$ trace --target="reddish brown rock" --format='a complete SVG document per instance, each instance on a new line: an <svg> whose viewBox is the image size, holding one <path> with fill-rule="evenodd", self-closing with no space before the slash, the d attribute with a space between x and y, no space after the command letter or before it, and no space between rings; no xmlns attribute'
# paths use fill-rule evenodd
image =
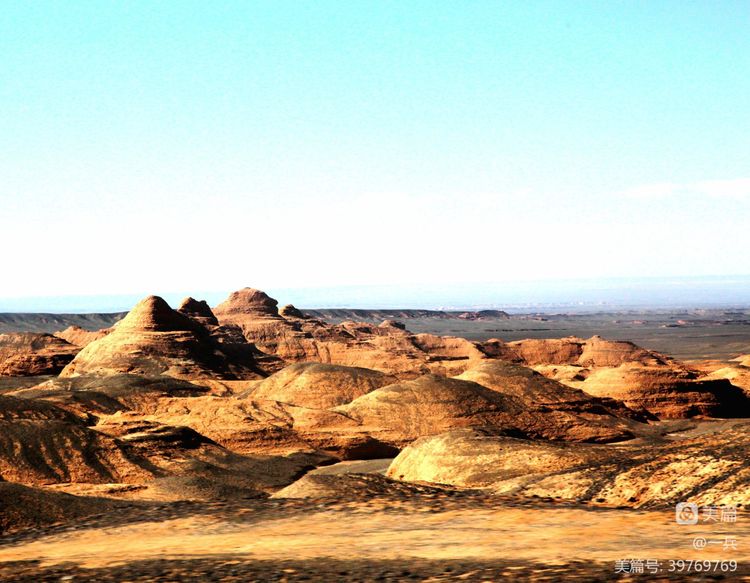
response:
<svg viewBox="0 0 750 583"><path fill-rule="evenodd" d="M98 428L112 435L120 435L130 430L131 426L140 427L144 423L155 423L173 426L189 427L234 453L265 453L284 454L296 451L310 451L314 450L293 429L294 419L282 405L270 401L256 402L249 399L228 396L222 397L208 395L196 397L165 397L128 403L130 410L101 416Z"/></svg>
<svg viewBox="0 0 750 583"><path fill-rule="evenodd" d="M293 365L261 382L244 394L233 397L165 397L126 401L129 410L101 416L101 430L122 424L163 423L168 425L189 427L236 453L287 453L295 451L322 452L344 459L367 459L392 456L397 449L419 437L459 427L490 426L511 434L547 439L601 442L617 441L633 438L633 421L603 407L598 412L594 406L583 414L528 405L516 397L504 395L471 382L430 375L411 381L389 383L396 380L376 371L339 366L306 363ZM113 435L121 434L107 429Z"/></svg>
<svg viewBox="0 0 750 583"><path fill-rule="evenodd" d="M330 325L313 318L300 318L298 313L286 310L278 311L276 301L263 292L249 287L231 294L227 300L213 309L222 326L238 326L248 342L255 344L260 350L288 362L302 361L365 367L387 373L411 377L430 372L441 374L458 374L477 361L486 357L480 344L459 338L441 337L428 334L412 335L403 325L388 321L378 326L362 322L346 322L336 325Z"/></svg>
<svg viewBox="0 0 750 583"><path fill-rule="evenodd" d="M240 324L246 320L240 316L249 316L275 318L279 317L278 307L278 301L272 298L262 291L252 288L247 287L231 293L226 301L215 307L213 311L220 319L226 320L237 319L235 323Z"/></svg>
<svg viewBox="0 0 750 583"><path fill-rule="evenodd" d="M30 487L15 483L0 482L0 535L23 529L44 527L59 523L75 521L91 515L116 512L127 504L121 501L101 498L77 496Z"/></svg>
<svg viewBox="0 0 750 583"><path fill-rule="evenodd" d="M702 377L701 380L711 380L724 379L728 381L733 385L742 389L749 398L750 396L750 366L746 366L738 364L734 364L727 366L722 366L712 371L708 374Z"/></svg>
<svg viewBox="0 0 750 583"><path fill-rule="evenodd" d="M287 304L279 310L279 315L287 319L305 319L307 318L304 313L291 304Z"/></svg>
<svg viewBox="0 0 750 583"><path fill-rule="evenodd" d="M111 329L101 329L96 331L86 330L77 326L71 326L60 332L56 332L55 335L80 348L84 347L90 343L103 337L110 332Z"/></svg>
<svg viewBox="0 0 750 583"><path fill-rule="evenodd" d="M495 339L484 342L473 342L462 338L444 337L428 334L411 334L402 324L388 320L378 326L364 322L343 322L334 326L306 316L286 305L279 313L276 300L256 289L246 288L231 294L227 300L215 308L214 312L222 325L237 326L249 342L256 344L260 350L288 362L306 361L365 367L407 378L429 373L451 376L461 373L487 359L502 359L529 365L572 365L589 367L616 366L625 362L636 362L662 364L670 361L667 357L641 348L629 342L604 340L596 336L586 340L574 337L548 340L526 340L508 343Z"/></svg>
<svg viewBox="0 0 750 583"><path fill-rule="evenodd" d="M750 416L750 401L743 391L725 379L703 379L695 371L675 365L648 365L632 362L616 367L593 369L584 381L570 383L592 395L599 397L609 397L620 400L630 407L645 409L662 419L693 417L697 416L727 418Z"/></svg>
<svg viewBox="0 0 750 583"><path fill-rule="evenodd" d="M242 354L228 355L223 344L202 325L188 316L171 309L164 300L156 296L150 296L140 302L114 328L110 334L86 346L60 374L64 377L91 374L100 376L122 373L129 373L149 376L162 375L188 379L205 378L258 378L261 372L251 355L251 346ZM227 342L227 350L237 350Z"/></svg>
<svg viewBox="0 0 750 583"><path fill-rule="evenodd" d="M529 368L517 364L499 360L486 361L456 377L462 380L472 381L498 392L520 399L527 407L548 410L567 411L580 414L609 415L644 422L655 417L644 412L632 410L620 401L607 397L595 397L582 390L573 388L548 378Z"/></svg>
<svg viewBox="0 0 750 583"><path fill-rule="evenodd" d="M578 441L617 441L634 437L629 428L630 421L605 415L597 416L595 420L564 411L542 411L529 407L516 397L499 393L473 382L431 375L427 375L414 380L401 382L380 388L333 410L344 415L351 431L349 420L354 420L359 431L364 431L381 441L399 446L426 435L432 435L457 428L490 426L514 434L536 438ZM331 418L330 422L332 429L336 422Z"/></svg>
<svg viewBox="0 0 750 583"><path fill-rule="evenodd" d="M299 323L288 320L280 315L277 308L278 302L263 292L252 288L245 288L230 294L226 301L216 306L213 311L221 324L235 326L241 330L246 340L256 345L259 349L288 361L319 360L307 356L316 355L314 343L308 334L303 333Z"/></svg>
<svg viewBox="0 0 750 583"><path fill-rule="evenodd" d="M224 447L219 443L187 425L168 424L166 415L160 422L134 418L124 415L105 418L97 426L98 431L115 437L156 468L156 479L143 482L148 489L142 497L171 500L190 499L217 500L238 497L259 497L264 492L272 492L288 484L306 471L320 464L332 462L330 456L301 448L286 452L280 450L242 454ZM203 428L222 436L222 408L215 408L213 412L217 419L216 428L206 425L212 421L207 417L203 419ZM242 420L235 419L233 428L236 433L242 429Z"/></svg>
<svg viewBox="0 0 750 583"><path fill-rule="evenodd" d="M191 297L186 297L181 303L177 310L180 313L196 321L205 326L218 326L218 320L207 303L203 300L196 300Z"/></svg>
<svg viewBox="0 0 750 583"><path fill-rule="evenodd" d="M346 404L361 396L381 387L396 382L396 378L377 371L364 368L315 363L298 363L289 366L260 382L250 393L252 399L264 399L307 408L326 409Z"/></svg>
<svg viewBox="0 0 750 583"><path fill-rule="evenodd" d="M29 376L58 374L74 357L80 348L63 339L49 334L23 333L13 333L11 334L0 334L0 375L19 376Z"/></svg>
<svg viewBox="0 0 750 583"><path fill-rule="evenodd" d="M116 441L87 427L83 420L50 404L4 396L0 396L0 477L5 480L33 485L66 482L84 482L93 483L137 481L150 478L151 474Z"/></svg>
<svg viewBox="0 0 750 583"><path fill-rule="evenodd" d="M55 377L32 387L18 389L6 394L10 396L17 396L40 403L51 403L84 419L91 414L98 416L133 410L137 412L166 397L190 397L208 394L211 389L205 386L165 376L150 377L128 374L115 374L103 377L93 376Z"/></svg>
<svg viewBox="0 0 750 583"><path fill-rule="evenodd" d="M528 365L575 365L587 367L594 367L617 366L626 362L638 362L644 364L665 364L671 359L661 354L643 349L630 342L605 340L598 336L594 336L588 340L572 337L557 339L538 339L523 340L507 343L507 347L516 358L518 362Z"/></svg>
<svg viewBox="0 0 750 583"><path fill-rule="evenodd" d="M484 488L492 492L532 498L551 498L616 506L647 507L669 507L674 513L674 504L688 500L701 505L747 505L750 501L750 464L745 453L750 441L750 426L745 422L732 427L719 426L714 429L690 431L677 437L635 441L614 447L594 444L570 444L516 439L480 429L460 430L417 440L403 450L390 466L387 473L391 478L422 483L437 483L467 488Z"/></svg>

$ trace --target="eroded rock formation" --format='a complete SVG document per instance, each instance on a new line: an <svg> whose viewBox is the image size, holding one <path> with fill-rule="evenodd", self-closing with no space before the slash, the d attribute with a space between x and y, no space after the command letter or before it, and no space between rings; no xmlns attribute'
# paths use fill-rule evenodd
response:
<svg viewBox="0 0 750 583"><path fill-rule="evenodd" d="M381 387L396 382L396 378L380 372L360 367L348 367L337 365L314 363L298 363L289 366L260 382L250 393L253 399L265 399L305 408L326 409L346 404L361 396Z"/></svg>
<svg viewBox="0 0 750 583"><path fill-rule="evenodd" d="M74 325L54 334L56 336L65 340L73 345L83 348L90 343L103 337L110 332L111 329L102 329L95 331L86 330L78 326Z"/></svg>
<svg viewBox="0 0 750 583"><path fill-rule="evenodd" d="M750 462L744 452L750 442L750 425L744 422L732 427L721 426L712 431L688 432L680 439L649 440L635 444L615 447L590 444L575 444L522 440L494 434L490 431L472 429L451 432L418 440L403 450L390 466L387 475L404 481L431 482L463 487L483 488L499 493L530 497L545 497L635 507L671 505L688 499L699 504L744 505L750 503Z"/></svg>
<svg viewBox="0 0 750 583"><path fill-rule="evenodd" d="M656 352L643 349L630 342L605 340L598 335L586 340L575 337L556 339L537 339L523 340L507 343L507 347L510 351L509 356L513 355L522 363L528 365L575 365L585 367L603 367L618 366L627 362L638 362L644 364L663 364L669 361L669 358Z"/></svg>
<svg viewBox="0 0 750 583"><path fill-rule="evenodd" d="M45 402L0 395L0 475L4 480L34 485L61 482L84 482L91 483L140 481L150 477L149 470L116 441L86 426L86 422L72 413Z"/></svg>
<svg viewBox="0 0 750 583"><path fill-rule="evenodd" d="M176 311L155 295L143 300L109 331L67 330L55 335L0 335L0 369L20 374L52 374L67 363L59 377L48 379L5 379L0 397L0 478L29 485L55 484L58 489L80 493L133 496L162 501L267 496L289 485L278 495L292 497L366 496L386 492L410 495L433 488L399 481L427 481L508 494L535 495L636 506L659 504L686 493L732 501L734 489L750 483L740 451L750 439L747 425L723 426L727 439L737 439L738 449L733 449L710 430L703 446L686 421L659 423L656 418L723 417L749 416L747 370L740 362L701 371L631 343L598 338L475 342L461 338L412 333L398 321L326 323L289 305L279 309L275 298L246 287L212 310L207 303L187 297ZM386 477L331 477L316 472L294 482L313 468L341 460L375 460L397 456ZM678 454L683 443L686 453L708 464L703 469ZM18 490L17 495L34 500L35 491Z"/></svg>
<svg viewBox="0 0 750 583"><path fill-rule="evenodd" d="M745 393L725 379L706 379L690 369L674 366L645 365L631 361L617 367L593 369L583 381L574 381L570 383L597 397L608 397L620 400L632 408L644 409L663 419L699 416L710 417L750 417L750 401Z"/></svg>
<svg viewBox="0 0 750 583"><path fill-rule="evenodd" d="M180 313L204 325L213 326L218 326L218 320L207 303L202 300L196 300L191 297L186 297L181 303L177 310Z"/></svg>
<svg viewBox="0 0 750 583"><path fill-rule="evenodd" d="M263 351L290 363L303 361L365 367L391 374L413 377L423 373L458 374L474 363L487 357L480 344L460 338L442 337L429 334L412 335L403 325L393 321L387 321L377 325L361 322L345 322L335 325L327 324L317 319L306 317L292 306L285 306L280 312L277 308L277 301L257 289L246 288L230 294L227 300L214 308L214 312L222 325L239 327L246 339Z"/></svg>
<svg viewBox="0 0 750 583"><path fill-rule="evenodd" d="M102 376L123 373L139 374L149 376L165 375L184 379L207 378L259 378L261 371L252 357L252 347L243 343L247 349L240 359L235 353L231 358L224 349L220 336L214 335L198 321L170 308L164 300L156 296L149 296L137 304L114 328L110 334L87 345L62 372L61 376L95 375ZM228 349L235 350L229 342Z"/></svg>
<svg viewBox="0 0 750 583"><path fill-rule="evenodd" d="M598 416L593 420L565 411L542 411L536 406L530 407L517 397L500 393L473 382L432 375L426 375L414 380L401 382L380 388L333 410L357 422L361 428L377 439L400 446L422 436L435 434L455 428L490 426L514 434L533 438L607 442L616 441L633 437L625 422L607 415Z"/></svg>
<svg viewBox="0 0 750 583"><path fill-rule="evenodd" d="M498 392L518 398L528 407L567 411L578 413L605 414L633 419L639 421L657 418L642 410L631 410L620 401L607 397L596 397L582 390L573 388L546 377L532 369L502 360L492 360L484 362L460 375L456 378L475 382Z"/></svg>
<svg viewBox="0 0 750 583"><path fill-rule="evenodd" d="M29 376L58 374L74 357L80 348L63 339L50 334L22 333L13 333L11 334L0 334L0 375L17 376Z"/></svg>

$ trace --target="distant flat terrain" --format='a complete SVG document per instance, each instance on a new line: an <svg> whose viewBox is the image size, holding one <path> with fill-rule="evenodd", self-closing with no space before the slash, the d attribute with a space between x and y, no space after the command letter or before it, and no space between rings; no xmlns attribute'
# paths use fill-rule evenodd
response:
<svg viewBox="0 0 750 583"><path fill-rule="evenodd" d="M575 336L586 338L597 335L610 339L631 341L641 346L665 353L679 359L730 359L750 351L750 311L693 310L689 311L663 311L619 312L588 314L556 314L513 315L509 320L443 320L416 318L406 322L409 329L415 332L427 332L443 335L459 336L474 340L483 340L494 338L512 341L530 338L556 338Z"/></svg>
<svg viewBox="0 0 750 583"><path fill-rule="evenodd" d="M750 352L750 310L705 309L675 310L644 310L612 311L582 314L519 314L509 315L500 310L460 311L399 309L302 309L309 315L334 323L350 320L379 323L386 319L402 321L413 332L466 337L473 340L497 338L509 341L531 338L555 338L574 336L586 338L596 335L611 339L629 340L639 345L665 353L679 359L715 359L724 360ZM87 314L13 313L0 314L0 333L24 331L29 332L55 332L74 325L91 330L109 327L126 314L120 312Z"/></svg>
<svg viewBox="0 0 750 583"><path fill-rule="evenodd" d="M317 309L303 310L310 316L335 323L346 321L370 322L379 323L385 320L418 321L430 322L443 320L470 321L488 321L507 320L511 317L504 312L497 310L462 311L425 310L419 309ZM109 327L125 316L127 312L109 313L0 313L0 333L21 332L53 333L75 325L87 330L96 330Z"/></svg>
<svg viewBox="0 0 750 583"><path fill-rule="evenodd" d="M338 309L308 309L302 310L308 315L331 322L338 323L346 320L353 321L379 322L390 319L401 320L457 320L461 321L494 320L506 320L511 318L506 312L499 310L459 311L408 309L358 309L340 308Z"/></svg>
<svg viewBox="0 0 750 583"><path fill-rule="evenodd" d="M668 354L679 359L712 359L725 360L750 352L750 310L699 309L683 310L634 310L576 314L523 314L494 316L489 312L433 312L418 310L304 310L310 314L335 323L348 319L378 322L386 318L402 320L412 332L465 337L472 340L484 340L495 338L510 341L532 338L556 338L575 336L586 338L597 335L610 339L631 341L641 346Z"/></svg>
<svg viewBox="0 0 750 583"><path fill-rule="evenodd" d="M63 330L70 326L76 326L89 330L97 330L109 327L125 316L127 312L112 313L70 314L35 313L0 313L0 333L19 332L51 333Z"/></svg>

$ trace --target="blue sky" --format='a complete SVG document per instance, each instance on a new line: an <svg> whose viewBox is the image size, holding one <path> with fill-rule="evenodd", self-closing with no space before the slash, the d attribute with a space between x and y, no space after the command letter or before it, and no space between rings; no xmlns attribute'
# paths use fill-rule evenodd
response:
<svg viewBox="0 0 750 583"><path fill-rule="evenodd" d="M750 4L737 2L96 2L5 2L0 17L0 242L5 276L0 296L142 293L258 287L279 288L377 284L391 285L574 278L747 274L750 239Z"/></svg>

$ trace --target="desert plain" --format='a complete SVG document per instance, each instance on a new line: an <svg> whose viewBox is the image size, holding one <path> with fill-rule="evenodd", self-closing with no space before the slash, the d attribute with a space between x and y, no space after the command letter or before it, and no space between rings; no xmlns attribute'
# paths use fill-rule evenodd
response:
<svg viewBox="0 0 750 583"><path fill-rule="evenodd" d="M189 297L174 307L158 296L146 297L125 314L55 315L0 315L0 579L12 581L452 581L750 580L750 460L750 315L740 310L625 311L590 314L507 314L499 310L458 312L399 310L301 310L278 302L260 290L245 287L215 306ZM678 503L695 504L696 516L675 514Z"/></svg>

